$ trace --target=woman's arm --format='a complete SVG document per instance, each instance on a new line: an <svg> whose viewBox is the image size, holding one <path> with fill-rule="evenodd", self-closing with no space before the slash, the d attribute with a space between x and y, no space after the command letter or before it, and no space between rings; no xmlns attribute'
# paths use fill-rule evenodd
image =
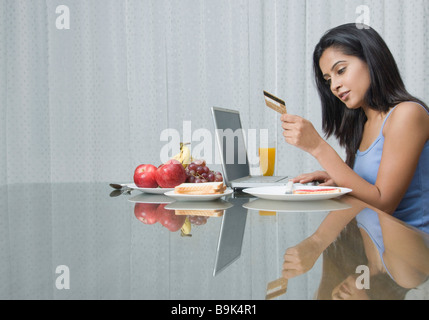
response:
<svg viewBox="0 0 429 320"><path fill-rule="evenodd" d="M389 118L386 122L383 132L385 138L382 156L375 185L381 191L379 198L375 200L382 205L380 208L389 213L393 213L405 194L412 180L422 152L425 144L429 138L429 114L420 106L415 103L406 102L408 103L402 103L394 110Z"/></svg>
<svg viewBox="0 0 429 320"><path fill-rule="evenodd" d="M429 275L429 249L425 241L423 233L417 232L404 224L397 223L395 219L379 213L379 218L385 250L383 254L383 258L386 266L390 273L398 284L405 288L414 288L427 280Z"/></svg>
<svg viewBox="0 0 429 320"><path fill-rule="evenodd" d="M327 142L321 138L309 121L297 116L286 114L282 116L284 135L287 142L308 152L314 156L337 185L354 190L351 194L365 202L388 213L393 213L406 191L412 179L421 153L425 143L429 137L429 116L422 107L414 103L401 103L394 111L386 123L383 133L385 138L383 153L376 182L374 185L363 179L350 168Z"/></svg>
<svg viewBox="0 0 429 320"><path fill-rule="evenodd" d="M335 211L329 213L315 232L310 236L295 246L287 249L284 255L284 261L282 267L282 277L289 279L307 272L312 268L321 254L329 245L335 241L338 236L348 223L364 208L362 204L358 203L358 200L354 200L350 197L349 201L353 204L352 208L343 210Z"/></svg>

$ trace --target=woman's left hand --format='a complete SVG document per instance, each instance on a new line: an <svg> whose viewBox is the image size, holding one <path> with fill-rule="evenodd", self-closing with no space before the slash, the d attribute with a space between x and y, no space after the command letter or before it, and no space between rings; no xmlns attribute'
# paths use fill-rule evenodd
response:
<svg viewBox="0 0 429 320"><path fill-rule="evenodd" d="M315 129L311 122L301 117L294 115L286 114L281 115L282 127L284 130L283 135L285 138L286 142L299 148L311 154L316 150L320 143L323 139L321 137Z"/></svg>
<svg viewBox="0 0 429 320"><path fill-rule="evenodd" d="M293 247L287 249L284 255L284 262L282 266L282 276L287 279L289 279L298 276L307 272L312 268L320 255L323 251L319 240L313 235L307 238L297 245Z"/></svg>

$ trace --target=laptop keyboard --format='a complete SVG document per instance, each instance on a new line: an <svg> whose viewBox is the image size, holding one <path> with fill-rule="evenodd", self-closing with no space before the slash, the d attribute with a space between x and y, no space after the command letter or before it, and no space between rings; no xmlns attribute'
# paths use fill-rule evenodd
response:
<svg viewBox="0 0 429 320"><path fill-rule="evenodd" d="M259 182L275 182L285 180L287 179L287 177L271 176L255 176L243 181L240 181L241 183L246 182L258 183Z"/></svg>

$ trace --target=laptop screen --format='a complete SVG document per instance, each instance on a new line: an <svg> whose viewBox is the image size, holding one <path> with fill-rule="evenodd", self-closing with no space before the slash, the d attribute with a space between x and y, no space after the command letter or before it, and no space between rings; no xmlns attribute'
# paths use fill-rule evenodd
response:
<svg viewBox="0 0 429 320"><path fill-rule="evenodd" d="M245 177L250 175L249 165L243 132L239 112L235 110L230 110L212 107L212 109L218 147L220 148L222 165L226 182L228 184L229 182L239 178Z"/></svg>

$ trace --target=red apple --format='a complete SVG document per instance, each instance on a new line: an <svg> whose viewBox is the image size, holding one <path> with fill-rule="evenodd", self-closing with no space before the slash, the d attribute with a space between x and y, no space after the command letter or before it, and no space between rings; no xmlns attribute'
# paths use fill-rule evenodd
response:
<svg viewBox="0 0 429 320"><path fill-rule="evenodd" d="M160 204L157 209L156 212L158 219L159 222L165 227L172 232L176 232L176 231L180 230L184 223L186 218L186 216L182 215L176 215L174 210L169 210L165 209L166 204Z"/></svg>
<svg viewBox="0 0 429 320"><path fill-rule="evenodd" d="M172 188L185 182L187 178L186 172L183 166L179 161L172 159L163 164L159 166L156 172L156 180L158 184L161 188Z"/></svg>
<svg viewBox="0 0 429 320"><path fill-rule="evenodd" d="M167 164L181 164L181 162L175 159L171 159L169 160L160 166Z"/></svg>
<svg viewBox="0 0 429 320"><path fill-rule="evenodd" d="M156 173L157 169L158 168L153 165L149 164L141 164L135 169L134 176L134 183L135 183L137 187L144 188L157 188L158 184L156 180Z"/></svg>
<svg viewBox="0 0 429 320"><path fill-rule="evenodd" d="M158 204L144 203L136 203L134 207L134 213L137 219L145 224L152 225L150 224L155 224L158 220L158 219L156 211L158 207Z"/></svg>

